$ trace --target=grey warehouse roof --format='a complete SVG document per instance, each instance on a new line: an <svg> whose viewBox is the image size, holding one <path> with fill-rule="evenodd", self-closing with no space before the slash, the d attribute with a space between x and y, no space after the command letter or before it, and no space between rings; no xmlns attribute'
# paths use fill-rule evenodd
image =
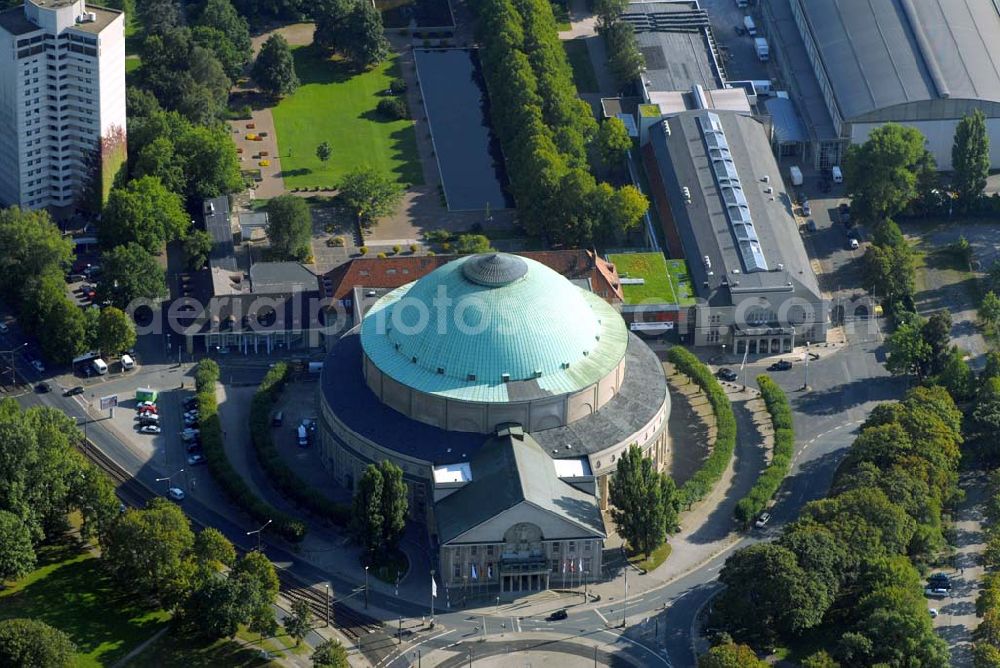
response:
<svg viewBox="0 0 1000 668"><path fill-rule="evenodd" d="M878 110L902 104L943 98L1000 101L1000 10L994 0L794 0L805 17L829 79L842 117L851 120Z"/></svg>
<svg viewBox="0 0 1000 668"><path fill-rule="evenodd" d="M732 112L700 110L680 113L653 127L650 134L652 148L688 262L696 294L713 305L727 305L734 302L733 293L788 292L811 301L820 300L820 291L791 211L791 200L784 190L778 167L761 123L748 116ZM726 151L715 150L702 129L719 126L725 134Z"/></svg>
<svg viewBox="0 0 1000 668"><path fill-rule="evenodd" d="M503 430L485 443L471 462L473 480L434 505L440 543L446 543L518 504L526 502L538 508L561 517L580 527L582 535L605 537L604 523L595 497L576 488L558 477L553 462L531 436L518 429Z"/></svg>

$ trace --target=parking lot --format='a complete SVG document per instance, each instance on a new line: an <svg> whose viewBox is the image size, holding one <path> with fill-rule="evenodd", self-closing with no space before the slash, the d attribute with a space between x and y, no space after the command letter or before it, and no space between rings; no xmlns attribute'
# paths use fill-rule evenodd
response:
<svg viewBox="0 0 1000 668"><path fill-rule="evenodd" d="M738 8L733 0L701 0L700 4L709 14L714 35L723 53L725 70L730 81L771 79L767 64L759 61L755 51L754 38L743 32L737 33L738 27L742 31L744 16L752 14L752 8ZM761 31L758 36L764 36Z"/></svg>

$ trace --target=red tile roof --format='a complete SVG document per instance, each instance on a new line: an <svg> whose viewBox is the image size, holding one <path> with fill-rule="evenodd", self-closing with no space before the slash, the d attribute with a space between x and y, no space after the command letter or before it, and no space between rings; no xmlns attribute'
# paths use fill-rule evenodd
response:
<svg viewBox="0 0 1000 668"><path fill-rule="evenodd" d="M385 258L369 257L355 258L331 270L321 280L323 294L336 300L348 299L355 287L392 289L418 279L455 258L454 256L394 256ZM619 277L614 266L599 257L591 250L570 250L544 251L517 253L546 265L569 279L590 279L593 292L613 304L621 303L623 299Z"/></svg>

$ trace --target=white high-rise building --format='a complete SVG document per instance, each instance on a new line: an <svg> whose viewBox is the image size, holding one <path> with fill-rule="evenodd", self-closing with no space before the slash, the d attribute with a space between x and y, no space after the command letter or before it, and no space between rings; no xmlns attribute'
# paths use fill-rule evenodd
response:
<svg viewBox="0 0 1000 668"><path fill-rule="evenodd" d="M0 203L34 209L48 207L57 210L105 198L114 177L126 158L126 123L124 14L119 11L85 4L83 0L25 0L24 5L0 13Z"/></svg>

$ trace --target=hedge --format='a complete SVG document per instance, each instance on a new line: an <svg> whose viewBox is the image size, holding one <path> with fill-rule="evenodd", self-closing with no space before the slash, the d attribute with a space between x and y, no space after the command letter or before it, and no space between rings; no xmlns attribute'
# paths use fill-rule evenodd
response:
<svg viewBox="0 0 1000 668"><path fill-rule="evenodd" d="M773 498L790 469L794 448L794 436L792 412L786 396L780 387L767 375L761 375L756 378L761 394L771 418L774 435L774 444L771 462L755 483L746 496L738 502L734 510L735 517L746 526L765 509L769 501Z"/></svg>
<svg viewBox="0 0 1000 668"><path fill-rule="evenodd" d="M346 526L350 519L351 509L349 505L334 502L306 483L284 462L275 446L270 423L272 407L288 380L290 369L286 363L281 362L274 365L263 379L252 400L250 417L251 437L258 460L272 482L282 493L307 510L340 526Z"/></svg>
<svg viewBox="0 0 1000 668"><path fill-rule="evenodd" d="M721 478L733 457L736 439L736 422L729 399L709 369L694 355L682 347L676 346L669 350L668 359L678 370L693 380L705 393L712 407L716 419L717 431L716 443L710 455L697 471L679 490L679 498L683 504L690 505L704 498Z"/></svg>
<svg viewBox="0 0 1000 668"><path fill-rule="evenodd" d="M250 488L231 464L225 452L220 419L218 415L215 385L219 377L219 366L211 359L200 361L195 372L196 397L200 414L200 435L208 467L212 475L233 502L244 510L256 521L262 524L271 519L274 533L291 542L301 542L307 532L304 523L276 509L259 498Z"/></svg>

